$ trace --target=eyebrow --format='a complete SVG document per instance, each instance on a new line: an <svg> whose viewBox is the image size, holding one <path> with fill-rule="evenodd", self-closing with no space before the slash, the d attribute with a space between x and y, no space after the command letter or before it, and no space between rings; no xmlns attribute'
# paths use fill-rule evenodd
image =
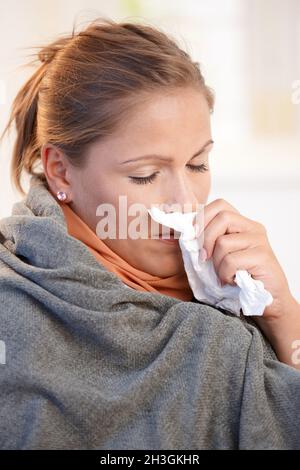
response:
<svg viewBox="0 0 300 470"><path fill-rule="evenodd" d="M149 154L151 155L146 155L142 156L119 163L121 164L125 164L131 162L142 160L146 160L153 159L171 162L174 160L172 157L165 156L154 154ZM205 149L209 144L213 144L215 142L211 139L205 143L200 150L195 153L192 157L192 159L200 155Z"/></svg>

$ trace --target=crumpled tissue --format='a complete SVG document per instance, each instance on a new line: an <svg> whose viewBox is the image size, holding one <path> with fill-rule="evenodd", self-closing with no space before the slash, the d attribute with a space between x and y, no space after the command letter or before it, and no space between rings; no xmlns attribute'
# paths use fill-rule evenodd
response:
<svg viewBox="0 0 300 470"><path fill-rule="evenodd" d="M181 233L178 239L189 284L196 299L205 302L210 305L222 308L240 316L241 310L245 316L255 315L259 316L263 315L265 307L271 304L273 300L271 293L266 290L262 281L253 279L251 275L245 270L237 270L234 280L237 285L235 286L228 284L222 286L214 268L212 257L208 260L202 261L200 254L203 247L203 236L196 237L195 227L193 223L197 212L169 212L167 213L154 206L147 210L153 220L176 231ZM200 233L203 233L203 227L200 227Z"/></svg>

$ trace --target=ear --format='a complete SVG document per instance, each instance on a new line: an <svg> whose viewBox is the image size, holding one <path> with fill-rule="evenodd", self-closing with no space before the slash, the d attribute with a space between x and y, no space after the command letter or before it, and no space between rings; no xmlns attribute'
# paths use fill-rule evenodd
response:
<svg viewBox="0 0 300 470"><path fill-rule="evenodd" d="M47 180L49 187L55 198L58 191L62 191L66 193L68 197L68 201L72 201L72 186L70 176L70 164L67 159L64 153L54 145L47 143L42 145L41 150L41 159L45 176Z"/></svg>

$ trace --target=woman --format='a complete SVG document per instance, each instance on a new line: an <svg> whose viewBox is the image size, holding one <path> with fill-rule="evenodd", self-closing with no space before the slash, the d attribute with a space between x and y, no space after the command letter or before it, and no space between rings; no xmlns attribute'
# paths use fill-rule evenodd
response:
<svg viewBox="0 0 300 470"><path fill-rule="evenodd" d="M24 199L14 205L11 216L0 220L2 239L0 246L0 338L5 346L5 359L1 365L0 448L8 449L300 449L300 374L293 348L300 336L300 306L290 293L286 278L268 242L266 231L262 225L243 216L225 200L218 200L206 205L204 246L223 282L232 283L237 268L246 269L272 293L273 303L266 308L263 316L250 321L196 301L188 283L178 242L151 238L99 237L97 228L104 203L119 209L120 196L125 196L128 208L139 202L146 208L140 219L148 222L147 208L158 203L166 207L205 204L210 190L209 153L213 144L210 121L214 98L196 63L161 31L149 26L97 19L83 31L58 40L40 50L38 56L42 63L16 96L7 129L15 122L17 131L11 168L14 183L22 192L21 178L24 171L31 175L29 192ZM124 224L117 209L116 225L122 230ZM128 212L128 220L133 222L133 214Z"/></svg>

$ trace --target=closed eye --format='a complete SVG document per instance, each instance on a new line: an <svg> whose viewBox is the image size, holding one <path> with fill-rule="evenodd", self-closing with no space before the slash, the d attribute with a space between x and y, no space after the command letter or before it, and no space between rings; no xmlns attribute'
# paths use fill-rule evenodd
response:
<svg viewBox="0 0 300 470"><path fill-rule="evenodd" d="M129 176L131 182L135 184L142 184L153 183L159 173L160 172L156 172L146 177L137 177ZM208 166L204 163L200 165L192 165L188 164L186 165L191 171L196 172L205 172L209 170Z"/></svg>

